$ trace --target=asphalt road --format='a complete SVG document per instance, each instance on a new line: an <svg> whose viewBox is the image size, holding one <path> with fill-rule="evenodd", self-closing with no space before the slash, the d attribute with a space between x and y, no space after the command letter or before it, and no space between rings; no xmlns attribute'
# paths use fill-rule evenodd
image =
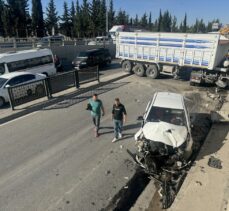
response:
<svg viewBox="0 0 229 211"><path fill-rule="evenodd" d="M100 96L104 103L106 114L102 119L101 124L101 135L98 139L93 137L93 128L90 115L85 109L87 101L80 102L76 100L77 96L55 105L50 106L41 111L36 112L21 118L0 126L0 210L9 211L29 211L60 210L83 211L100 210L106 207L121 188L125 186L128 181L135 173L135 168L129 156L126 152L127 148L133 151L135 146L134 145L133 136L139 127L140 123L136 121L137 116L143 113L149 99L151 99L155 91L172 91L182 93L189 97L190 101L190 109L194 112L207 112L215 107L213 102L206 97L206 90L194 87L190 87L188 82L180 81L176 81L168 78L164 78L157 80L151 80L147 78L140 78L132 76L102 87L94 92L102 93ZM110 113L114 97L119 97L126 107L128 115L128 120L124 129L124 139L116 143L111 143L113 136L111 117Z"/></svg>

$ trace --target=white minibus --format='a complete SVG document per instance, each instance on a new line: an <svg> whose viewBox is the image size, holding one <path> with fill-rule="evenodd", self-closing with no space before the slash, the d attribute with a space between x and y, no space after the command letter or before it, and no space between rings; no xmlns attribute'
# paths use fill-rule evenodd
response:
<svg viewBox="0 0 229 211"><path fill-rule="evenodd" d="M34 49L32 50L27 50L15 52L11 52L5 53L0 54L0 75L2 75L8 73L19 71L27 71L33 73L40 73L44 74L48 76L56 74L56 69L55 67L53 55L51 50L49 49Z"/></svg>

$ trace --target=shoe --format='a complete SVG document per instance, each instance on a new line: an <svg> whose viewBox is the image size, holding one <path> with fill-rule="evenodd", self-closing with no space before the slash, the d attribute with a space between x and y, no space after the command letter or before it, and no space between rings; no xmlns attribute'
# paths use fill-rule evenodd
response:
<svg viewBox="0 0 229 211"><path fill-rule="evenodd" d="M112 141L113 144L115 142L119 139L116 138L115 137Z"/></svg>
<svg viewBox="0 0 229 211"><path fill-rule="evenodd" d="M118 135L118 136L120 140L123 136L120 132Z"/></svg>

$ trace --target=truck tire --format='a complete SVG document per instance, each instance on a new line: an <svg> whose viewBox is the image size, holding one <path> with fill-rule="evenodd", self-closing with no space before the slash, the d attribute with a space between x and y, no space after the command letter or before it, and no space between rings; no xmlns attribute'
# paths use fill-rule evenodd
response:
<svg viewBox="0 0 229 211"><path fill-rule="evenodd" d="M149 65L147 69L146 70L146 76L150 78L154 79L158 78L159 74L160 74L158 69L157 65Z"/></svg>
<svg viewBox="0 0 229 211"><path fill-rule="evenodd" d="M137 76L142 77L145 75L145 69L143 65L139 63L135 65L133 69L134 72Z"/></svg>
<svg viewBox="0 0 229 211"><path fill-rule="evenodd" d="M133 66L131 62L127 60L122 63L122 68L124 72L126 72L131 73L132 71Z"/></svg>

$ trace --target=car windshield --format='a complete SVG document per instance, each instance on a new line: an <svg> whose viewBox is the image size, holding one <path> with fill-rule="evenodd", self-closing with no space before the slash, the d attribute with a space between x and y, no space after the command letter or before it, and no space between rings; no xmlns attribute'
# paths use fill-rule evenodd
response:
<svg viewBox="0 0 229 211"><path fill-rule="evenodd" d="M4 85L7 80L7 79L4 78L0 78L0 88Z"/></svg>
<svg viewBox="0 0 229 211"><path fill-rule="evenodd" d="M88 52L80 52L78 56L79 58L83 58L88 57Z"/></svg>
<svg viewBox="0 0 229 211"><path fill-rule="evenodd" d="M184 110L179 109L165 108L161 107L157 107L153 106L150 111L146 119L147 122L157 122L161 121L172 124L176 125L183 126L187 125L185 119L185 117Z"/></svg>

